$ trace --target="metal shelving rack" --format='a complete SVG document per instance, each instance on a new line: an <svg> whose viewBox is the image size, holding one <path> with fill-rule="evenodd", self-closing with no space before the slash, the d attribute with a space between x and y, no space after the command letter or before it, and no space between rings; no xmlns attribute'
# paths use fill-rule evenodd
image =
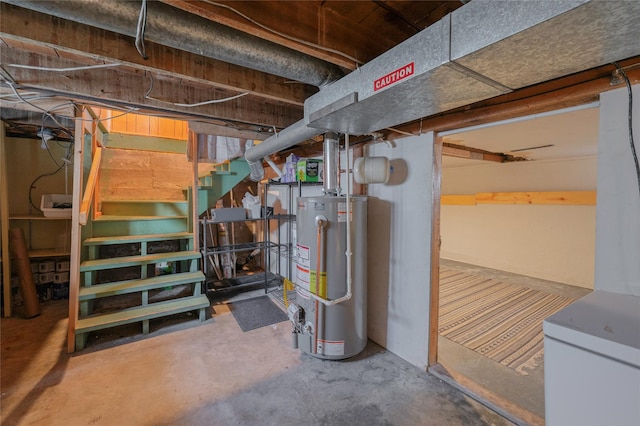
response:
<svg viewBox="0 0 640 426"><path fill-rule="evenodd" d="M230 221L215 221L211 219L200 219L201 233L203 242L201 251L203 256L203 273L208 277L211 270L209 263L209 256L230 254L251 251L259 248L264 255L264 274L254 274L255 279L247 278L246 282L209 289L209 282L218 282L226 280L213 279L207 278L207 291L214 292L253 286L262 283L267 293L270 281L277 279L281 282L282 278L293 279L292 263L295 256L295 250L293 246L292 225L295 221L294 206L294 190L297 189L297 196L302 196L302 186L313 185L322 185L322 183L313 183L299 182L283 183L275 181L268 181L264 186L262 204L262 217L242 219ZM267 199L269 187L288 187L288 214L273 214L267 215ZM256 241L248 243L235 243L235 224L248 222L262 223L262 241ZM207 226L222 224L230 224L230 244L219 246L209 246ZM271 229L273 221L277 222L277 236L275 241L271 241ZM271 254L278 257L275 273L271 271ZM287 271L284 275L281 269L281 261L284 257L287 261ZM281 227L283 223L288 223L287 230L283 242ZM234 280L235 276L235 265L231 265L234 269ZM256 236L260 233L256 232Z"/></svg>
<svg viewBox="0 0 640 426"><path fill-rule="evenodd" d="M290 214L282 215L276 215L270 218L278 221L278 225L277 242L270 247L270 251L274 253L278 256L278 273L280 276L280 259L284 257L287 261L287 273L286 278L293 281L293 260L296 254L293 245L292 224L296 222L294 191L297 190L297 197L302 197L302 188L306 186L322 186L323 182L289 182L269 181L265 184L264 195L265 193L264 205L268 204L266 197L270 187L286 187L288 191L288 206L287 210ZM288 222L286 237L286 242L282 243L280 228L284 221ZM270 238L270 224L266 222L267 238Z"/></svg>
<svg viewBox="0 0 640 426"><path fill-rule="evenodd" d="M257 241L246 243L234 243L235 239L235 224L239 223L254 222L261 222L266 223L265 218L248 218L244 219L229 221L217 221L210 219L201 219L200 223L203 242L201 251L203 256L203 272L207 278L207 291L213 292L231 289L238 289L264 283L265 293L268 288L269 281L273 278L265 268L264 274L251 276L242 282L234 285L222 286L219 288L209 288L209 283L213 281L218 282L237 279L235 275L235 264L231 265L233 269L233 277L215 280L209 279L210 268L208 260L210 256L230 254L241 252L253 251L259 249L266 254L265 262L269 263L269 250L267 250L270 244L265 237L267 228L263 225L263 241ZM208 225L230 224L231 227L230 244L218 246L209 246L207 227Z"/></svg>

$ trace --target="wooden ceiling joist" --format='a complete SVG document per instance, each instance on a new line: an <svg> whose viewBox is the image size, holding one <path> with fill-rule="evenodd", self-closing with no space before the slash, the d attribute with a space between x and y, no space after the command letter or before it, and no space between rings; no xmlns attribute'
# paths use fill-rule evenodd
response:
<svg viewBox="0 0 640 426"><path fill-rule="evenodd" d="M186 52L173 49L146 41L145 46L148 59L143 59L135 48L134 40L130 37L88 26L4 3L0 3L0 36L10 45L20 48L26 48L25 43L29 45L29 50L64 57L65 53L75 55L81 55L95 61L116 62L153 72L182 79L186 82L198 83L240 92L249 92L266 100L286 103L301 106L306 98L318 90L305 84L289 84L283 78Z"/></svg>
<svg viewBox="0 0 640 426"><path fill-rule="evenodd" d="M405 34L399 39L390 38L376 28L354 22L338 14L332 12L330 4L306 1L288 1L285 8L282 2L276 1L215 1L224 6L218 6L206 1L161 0L175 7L204 17L208 19L293 49L353 71L357 64L350 58L297 41L295 39L341 52L363 64L391 48L412 34ZM232 10L236 10L254 21L248 20ZM269 31L254 22L273 30Z"/></svg>
<svg viewBox="0 0 640 426"><path fill-rule="evenodd" d="M189 108L174 104L189 104L228 97L235 94L208 87L187 86L180 79L155 79L149 96L155 99L146 97L152 82L144 73L127 72L116 68L104 68L61 73L4 66L22 90L38 90L92 101L101 104L110 104L147 109L151 111L166 111L194 117L215 117L220 120L241 123L261 124L267 127L283 128L301 119L302 115L302 108L289 105L260 103L249 95L226 102L210 104ZM69 60L36 54L15 49L3 49L0 55L2 64L27 64L31 66L51 68L67 68L79 65Z"/></svg>
<svg viewBox="0 0 640 426"><path fill-rule="evenodd" d="M460 145L457 145L449 143L443 143L442 150L442 155L459 158L496 162L500 163L513 160L506 155L499 153L494 153Z"/></svg>

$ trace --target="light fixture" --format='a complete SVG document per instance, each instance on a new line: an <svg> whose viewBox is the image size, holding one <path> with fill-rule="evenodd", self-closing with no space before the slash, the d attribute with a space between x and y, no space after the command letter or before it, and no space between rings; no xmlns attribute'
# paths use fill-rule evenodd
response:
<svg viewBox="0 0 640 426"><path fill-rule="evenodd" d="M47 142L50 140L54 138L54 134L52 130L48 128L41 128L41 129L37 131L36 135L40 137L42 141L41 144L41 148L43 149L48 149Z"/></svg>

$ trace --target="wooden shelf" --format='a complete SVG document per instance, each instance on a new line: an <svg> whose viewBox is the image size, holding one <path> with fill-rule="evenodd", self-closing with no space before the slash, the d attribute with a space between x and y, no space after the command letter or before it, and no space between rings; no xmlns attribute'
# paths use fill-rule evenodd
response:
<svg viewBox="0 0 640 426"><path fill-rule="evenodd" d="M29 250L29 257L32 258L56 257L70 257L70 251L66 251L62 252L54 249L40 249L38 250Z"/></svg>
<svg viewBox="0 0 640 426"><path fill-rule="evenodd" d="M17 215L13 216L9 216L9 220L70 220L73 218L69 217L48 217L32 215Z"/></svg>

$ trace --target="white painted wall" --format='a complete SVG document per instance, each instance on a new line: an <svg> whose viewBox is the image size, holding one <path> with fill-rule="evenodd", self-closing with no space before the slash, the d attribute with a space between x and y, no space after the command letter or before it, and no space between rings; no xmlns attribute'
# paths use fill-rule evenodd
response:
<svg viewBox="0 0 640 426"><path fill-rule="evenodd" d="M431 232L433 149L433 132L396 141L396 148L390 148L384 144L372 145L369 150L369 156L385 156L392 160L394 172L388 184L369 185L368 192L370 196L368 211L368 327L369 338L411 363L422 368L426 368L428 349L430 288Z"/></svg>
<svg viewBox="0 0 640 426"><path fill-rule="evenodd" d="M598 186L596 236L595 290L640 296L640 194L629 143L628 122L628 102L627 89L623 88L601 94L600 121L600 132L598 158ZM634 85L633 90L633 127L636 149L640 151L640 85Z"/></svg>
<svg viewBox="0 0 640 426"><path fill-rule="evenodd" d="M596 206L526 205L481 205L472 206L442 205L441 212L442 258L454 260L591 289L594 281ZM553 160L481 165L468 167L449 168L443 169L442 194L473 194L478 192L557 191L596 190L597 158L592 156L561 160Z"/></svg>

